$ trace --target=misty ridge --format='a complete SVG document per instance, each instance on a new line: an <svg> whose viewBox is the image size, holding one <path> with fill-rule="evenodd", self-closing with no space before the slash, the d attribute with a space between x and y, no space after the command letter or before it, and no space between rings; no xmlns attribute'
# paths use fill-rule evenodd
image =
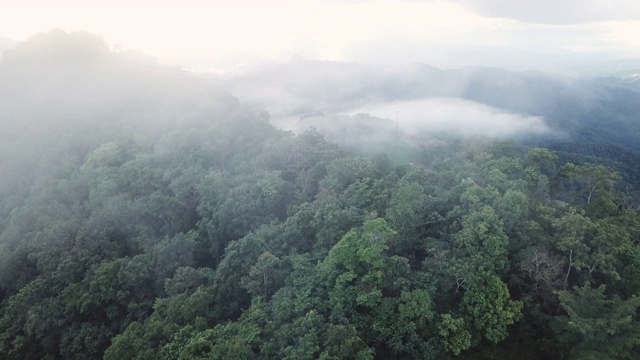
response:
<svg viewBox="0 0 640 360"><path fill-rule="evenodd" d="M23 186L46 181L60 164L79 164L87 154L101 144L110 141L134 141L142 148L152 148L156 140L172 129L186 129L197 124L204 124L212 118L226 119L235 110L238 117L249 116L240 109L237 99L212 82L188 76L178 69L161 66L147 56L133 52L116 52L98 36L82 32L67 33L58 29L35 36L5 51L0 64L0 161L4 168L0 189L7 191L18 181Z"/></svg>
<svg viewBox="0 0 640 360"><path fill-rule="evenodd" d="M284 128L298 130L306 127L308 122L299 119L313 117L313 125L320 129L344 126L343 122L331 120L361 113L395 122L397 110L400 120L400 128L410 136L423 132L441 131L464 135L517 138L571 139L632 147L638 149L636 138L640 134L635 115L640 109L640 95L634 87L623 85L625 74L605 69L584 78L563 77L534 71L524 72L512 72L495 68L470 68L442 70L423 64L397 65L372 65L308 60L295 56L288 63L268 65L230 72L215 77L244 103L266 108L271 115L273 123Z"/></svg>
<svg viewBox="0 0 640 360"><path fill-rule="evenodd" d="M56 30L34 37L5 51L0 69L0 94L4 100L0 105L5 116L2 136L9 138L20 133L27 123L38 123L40 131L46 132L66 127L85 126L90 122L120 124L125 128L138 126L161 133L169 126L227 112L241 102L245 109L268 113L272 125L299 133L313 126L339 143L349 144L388 138L398 119L401 139L427 138L436 133L448 133L460 136L483 136L537 141L552 140L577 140L639 149L636 140L640 133L634 114L640 110L640 95L626 80L633 71L620 72L620 68L633 69L636 63L618 64L586 78L559 77L537 72L514 72L493 68L470 68L442 70L423 64L395 65L374 65L308 60L298 56L283 64L262 64L244 67L218 75L195 76L191 73L159 65L150 57L130 51L114 51L99 37L85 33L67 33ZM360 114L379 119L364 124Z"/></svg>
<svg viewBox="0 0 640 360"><path fill-rule="evenodd" d="M233 97L212 83L186 76L178 70L160 66L150 57L130 51L115 52L98 36L80 32L66 33L60 30L54 30L48 33L37 35L11 49L5 50L0 69L1 83L0 92L9 113L16 112L16 116L34 121L54 122L62 120L70 125L90 122L109 117L113 120L131 123L144 122L154 118L157 126L190 118L194 114L221 109L226 101L235 106ZM175 119L176 111L180 111L181 119ZM15 121L14 125L19 126L22 121Z"/></svg>

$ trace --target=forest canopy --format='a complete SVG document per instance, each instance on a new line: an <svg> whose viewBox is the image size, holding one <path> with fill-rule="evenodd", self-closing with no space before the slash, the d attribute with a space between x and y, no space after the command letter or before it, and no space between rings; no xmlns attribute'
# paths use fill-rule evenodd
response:
<svg viewBox="0 0 640 360"><path fill-rule="evenodd" d="M635 151L603 145L589 147L578 142L553 143L555 151L538 144L481 137L432 134L427 146L414 146L425 138L406 139L399 151L344 148L313 128L296 134L273 127L263 109L245 105L219 85L160 65L141 55L113 50L96 35L55 31L35 37L6 52L0 65L0 293L0 357L4 359L461 359L516 358L634 359L640 356L640 193Z"/></svg>

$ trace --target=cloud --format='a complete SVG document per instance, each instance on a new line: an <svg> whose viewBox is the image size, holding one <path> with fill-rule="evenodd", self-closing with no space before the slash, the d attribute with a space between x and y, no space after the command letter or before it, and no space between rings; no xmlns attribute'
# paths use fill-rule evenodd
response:
<svg viewBox="0 0 640 360"><path fill-rule="evenodd" d="M408 133L437 132L445 132L468 136L509 137L531 134L540 135L549 134L550 130L545 123L542 117L515 114L508 111L476 102L457 98L430 98L421 100L392 102L369 105L352 112L352 114L365 113L378 118L395 120L397 115L402 131Z"/></svg>
<svg viewBox="0 0 640 360"><path fill-rule="evenodd" d="M547 126L542 118L512 113L505 110L458 98L430 98L419 100L386 102L371 104L349 112L328 114L316 114L297 118L293 117L273 119L274 125L299 133L311 128L317 129L329 139L352 151L367 153L385 152L389 153L394 152L398 145L406 150L424 149L441 145L438 139L445 135L497 138L520 138L539 135L548 136L562 135L556 131L552 132ZM396 130L396 115L400 126Z"/></svg>
<svg viewBox="0 0 640 360"><path fill-rule="evenodd" d="M450 0L464 5L468 9L483 16L507 18L529 23L552 24L559 24L557 25L620 20L635 20L640 19L640 3L636 0L564 0L560 1L554 0L517 1L511 0Z"/></svg>
<svg viewBox="0 0 640 360"><path fill-rule="evenodd" d="M410 0L278 0L270 1L248 0L186 1L116 0L110 2L69 0L58 2L39 0L26 0L8 3L0 14L0 35L23 40L34 33L56 27L72 30L85 30L103 35L109 42L148 53L165 63L204 68L233 66L239 62L262 60L283 61L296 54L319 60L337 60L376 63L399 63L426 62L444 67L475 65L474 60L482 56L482 65L501 66L515 64L509 68L540 69L528 54L513 56L508 52L492 55L495 49L512 49L537 55L546 63L551 56L564 64L567 52L589 56L594 53L625 52L621 57L640 57L637 36L640 20L640 2L636 0ZM144 19L144 26L140 26L140 19Z"/></svg>

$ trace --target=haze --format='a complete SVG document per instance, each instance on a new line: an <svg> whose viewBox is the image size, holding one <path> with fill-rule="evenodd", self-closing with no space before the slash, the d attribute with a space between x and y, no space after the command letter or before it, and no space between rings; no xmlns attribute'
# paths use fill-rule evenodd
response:
<svg viewBox="0 0 640 360"><path fill-rule="evenodd" d="M158 58L162 63L201 68L228 68L252 61L284 61L297 54L309 59L399 64L420 62L443 68L483 65L501 67L514 70L535 69L560 72L584 68L602 61L640 56L640 39L635 34L640 33L640 3L634 0L540 1L515 2L502 0L400 1L333 0L271 1L244 0L238 1L151 1L147 0L127 1L48 1L29 0L5 2L0 13L0 37L21 41L37 33L59 28L69 31L81 30L102 35L108 43L127 49L134 49Z"/></svg>
<svg viewBox="0 0 640 360"><path fill-rule="evenodd" d="M564 0L336 1L72 1L15 1L0 6L0 359L96 360L149 359L640 359L640 85L639 0L589 1Z"/></svg>

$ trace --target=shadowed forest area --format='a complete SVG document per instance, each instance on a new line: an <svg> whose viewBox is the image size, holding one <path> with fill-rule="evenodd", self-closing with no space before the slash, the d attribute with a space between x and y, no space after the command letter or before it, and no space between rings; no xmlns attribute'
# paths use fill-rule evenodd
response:
<svg viewBox="0 0 640 360"><path fill-rule="evenodd" d="M634 90L621 90L622 97L614 97L612 88L595 86L588 96L604 100L590 108L594 117L578 122L586 107L565 110L579 114L563 123L560 99L545 114L502 105L522 118L548 116L552 137L539 132L499 138L403 128L399 147L389 135L364 146L370 127L390 128L388 123L367 114L329 115L348 129L322 128L322 116L313 120L317 127L291 132L274 127L264 102L244 103L229 92L250 81L193 76L179 69L162 66L142 54L113 50L95 35L54 31L36 36L4 52L0 70L0 359L632 359L640 357L640 179L637 148L629 145L638 126ZM475 92L463 98L496 97L481 103L499 107L506 90L473 74ZM601 110L613 123L595 125ZM578 100L563 87L566 98ZM585 138L590 128L598 136Z"/></svg>

